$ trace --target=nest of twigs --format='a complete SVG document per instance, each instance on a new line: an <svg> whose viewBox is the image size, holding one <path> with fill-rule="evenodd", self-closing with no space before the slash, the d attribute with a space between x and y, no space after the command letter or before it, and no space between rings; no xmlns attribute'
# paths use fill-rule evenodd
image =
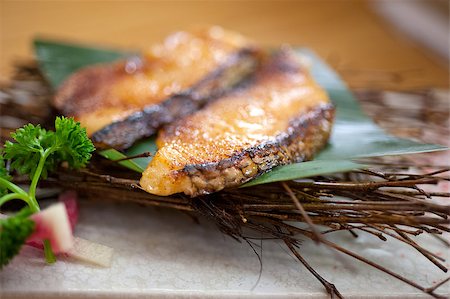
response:
<svg viewBox="0 0 450 299"><path fill-rule="evenodd" d="M299 240L307 238L354 258L435 297L440 296L434 291L449 279L427 288L416 283L327 239L328 234L344 230L356 236L358 231L371 234L386 242L390 236L415 249L444 272L448 272L443 258L429 251L414 241L414 237L421 234L429 234L443 241L444 246L450 245L441 235L450 232L449 226L450 206L438 203L440 199L450 197L450 192L426 192L421 188L425 185L436 185L450 179L446 174L450 169L444 166L428 165L419 165L410 159L380 159L365 160L365 164L373 165L372 169L317 177L306 180L282 182L228 190L193 199L180 195L161 197L149 194L140 189L136 173L119 168L118 164L95 156L86 169L74 172L63 168L42 182L42 187L58 187L75 189L86 197L98 197L108 193L108 199L169 208L191 213L194 217L203 216L213 220L222 232L239 241L248 241L243 229L255 231L264 238L273 238L282 240L299 261L322 283L331 297L343 297L334 285L326 280L311 267L299 251ZM2 86L0 102L2 115L1 130L1 139L8 139L10 132L28 122L46 124L53 120L55 114L48 104L52 93L34 63L18 65L16 74L11 82ZM427 122L427 113L432 113L432 120L443 120L432 124L432 129L448 135L446 111L442 109L438 111L421 111L422 120L409 111L396 119L409 118L417 126L413 137L418 137L425 126L419 125ZM358 92L359 98L370 103L368 107L369 114L386 109L386 102L373 100L382 96L381 92ZM389 119L377 119L381 123L393 124ZM430 97L429 92L419 92L419 96ZM394 129L399 130L399 125L392 125ZM409 131L400 131L407 136ZM20 182L23 178L15 177Z"/></svg>

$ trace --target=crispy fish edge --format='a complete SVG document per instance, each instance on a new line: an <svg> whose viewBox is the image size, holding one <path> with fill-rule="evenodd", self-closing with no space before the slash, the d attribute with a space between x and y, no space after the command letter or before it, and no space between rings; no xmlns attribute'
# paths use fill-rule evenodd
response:
<svg viewBox="0 0 450 299"><path fill-rule="evenodd" d="M148 137L156 133L158 129L167 124L172 122L178 118L188 115L200 109L209 102L219 97L241 83L245 81L246 77L250 76L258 66L261 55L257 49L249 48L245 48L233 54L224 64L214 70L192 87L183 92L169 97L165 100L158 104L149 105L142 110L134 113L122 120L114 122L94 133L91 138L98 148L108 148L125 149L130 147L135 142L143 138Z"/></svg>
<svg viewBox="0 0 450 299"><path fill-rule="evenodd" d="M192 197L209 194L227 188L235 187L243 184L265 173L278 166L311 160L316 152L323 148L326 145L330 135L335 113L335 109L331 102L314 107L307 112L292 119L287 130L275 137L274 141L269 141L234 154L232 157L214 163L196 164L187 165L182 169L172 173L173 177L180 176L186 176L190 179L191 187L184 190L184 193Z"/></svg>

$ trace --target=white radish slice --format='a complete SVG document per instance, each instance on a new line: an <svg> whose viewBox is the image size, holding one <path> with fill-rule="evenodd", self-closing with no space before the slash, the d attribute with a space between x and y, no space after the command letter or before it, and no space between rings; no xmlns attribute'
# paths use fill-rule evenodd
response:
<svg viewBox="0 0 450 299"><path fill-rule="evenodd" d="M31 240L40 239L38 240L49 239L52 246L52 250L56 253L63 253L76 260L98 266L109 267L112 261L113 249L109 247L80 238L73 236L68 212L64 203L57 203L50 206L46 209L38 213L31 216L36 223L36 228L35 233L31 236Z"/></svg>
<svg viewBox="0 0 450 299"><path fill-rule="evenodd" d="M56 203L30 217L36 224L34 233L27 240L28 245L42 249L42 240L49 239L54 253L62 253L69 257L82 262L103 267L110 267L112 260L114 249L110 247L93 242L88 240L73 236L71 226L67 212L66 207L64 203ZM5 218L8 216L0 213L0 218Z"/></svg>
<svg viewBox="0 0 450 299"><path fill-rule="evenodd" d="M66 252L66 255L77 260L87 263L103 267L110 267L114 250L113 248L96 243L80 238L76 237L74 239L74 245L71 249Z"/></svg>
<svg viewBox="0 0 450 299"><path fill-rule="evenodd" d="M30 238L29 241L33 241L37 239L43 240L48 239L50 242L54 253L66 252L74 246L74 240L70 223L67 214L65 205L62 203L57 203L50 206L44 210L31 216L31 218L36 224L35 231Z"/></svg>

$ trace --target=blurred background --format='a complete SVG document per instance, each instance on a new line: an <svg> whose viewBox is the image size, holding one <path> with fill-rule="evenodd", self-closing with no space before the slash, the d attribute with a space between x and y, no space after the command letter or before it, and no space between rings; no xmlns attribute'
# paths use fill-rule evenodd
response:
<svg viewBox="0 0 450 299"><path fill-rule="evenodd" d="M54 37L78 42L123 48L142 49L173 31L197 24L215 24L237 31L270 48L284 43L310 47L331 64L344 78L352 88L407 90L426 88L449 88L449 0L443 0L337 1L12 1L2 0L0 5L1 16L0 61L0 80L7 80L11 74L13 61L32 57L31 40L36 36Z"/></svg>

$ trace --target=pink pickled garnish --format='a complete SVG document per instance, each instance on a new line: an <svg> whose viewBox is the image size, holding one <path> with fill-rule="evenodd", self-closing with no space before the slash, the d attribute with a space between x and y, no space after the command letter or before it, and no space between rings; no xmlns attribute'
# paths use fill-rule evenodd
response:
<svg viewBox="0 0 450 299"><path fill-rule="evenodd" d="M54 204L38 213L31 216L35 223L35 230L26 243L27 245L41 249L43 249L43 245L42 241L46 239L50 240L53 252L63 254L77 260L94 265L104 267L108 267L112 264L113 248L73 236L72 234L73 228L76 224L78 219L78 215L77 194L73 191L68 191L61 194L59 198L60 203ZM7 215L0 214L0 218Z"/></svg>
<svg viewBox="0 0 450 299"><path fill-rule="evenodd" d="M60 252L59 244L54 239L53 228L46 225L45 221L42 221L40 212L31 216L34 221L35 221L36 225L34 233L27 240L26 244L43 250L43 245L42 241L45 239L49 239L52 244L52 248L55 253ZM67 218L72 232L78 220L78 214L77 193L74 191L66 191L61 193L59 197L59 201L64 204Z"/></svg>
<svg viewBox="0 0 450 299"><path fill-rule="evenodd" d="M66 207L67 213L72 230L74 230L76 224L78 220L78 210L77 193L72 190L68 190L70 191L65 191L60 194L58 199L59 201L64 203Z"/></svg>

